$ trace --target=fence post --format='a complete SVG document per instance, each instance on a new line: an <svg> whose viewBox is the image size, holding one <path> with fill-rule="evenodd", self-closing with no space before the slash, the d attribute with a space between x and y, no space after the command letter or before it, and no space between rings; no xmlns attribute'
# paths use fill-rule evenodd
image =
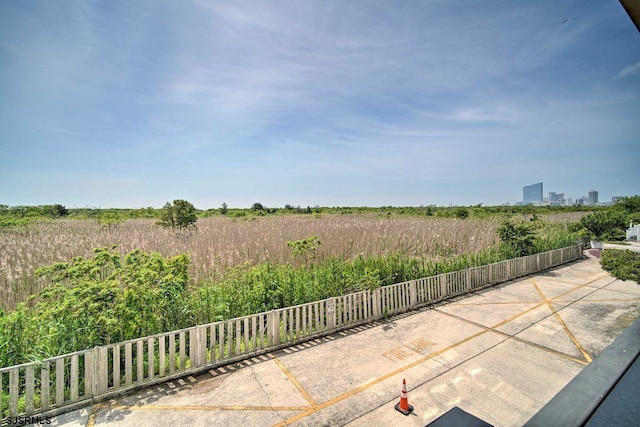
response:
<svg viewBox="0 0 640 427"><path fill-rule="evenodd" d="M25 414L28 416L33 414L35 409L34 403L35 387L35 374L33 365L28 365L30 366L25 367Z"/></svg>
<svg viewBox="0 0 640 427"><path fill-rule="evenodd" d="M188 332L189 338L189 354L190 366L192 367L196 367L198 366L197 359L196 342L197 344L196 332L195 334L194 328L190 328Z"/></svg>
<svg viewBox="0 0 640 427"><path fill-rule="evenodd" d="M19 368L14 368L9 371L9 416L14 417L18 415L19 387Z"/></svg>
<svg viewBox="0 0 640 427"><path fill-rule="evenodd" d="M416 306L418 302L417 289L417 284L416 280L412 280L409 282L410 300L410 304L411 308Z"/></svg>
<svg viewBox="0 0 640 427"><path fill-rule="evenodd" d="M327 330L333 330L336 326L336 302L335 298L330 298L326 300L325 309L325 313L327 324Z"/></svg>
<svg viewBox="0 0 640 427"><path fill-rule="evenodd" d="M203 353L207 352L206 351L206 339L203 333L207 331L200 325L189 330L189 358L191 363L191 367L198 367L202 366L206 357Z"/></svg>
<svg viewBox="0 0 640 427"><path fill-rule="evenodd" d="M372 304L372 310L374 319L378 319L382 317L380 303L380 288L378 288L371 292Z"/></svg>
<svg viewBox="0 0 640 427"><path fill-rule="evenodd" d="M268 339L268 345L271 346L280 345L280 318L279 311L273 310L267 313L267 319L268 327L267 325Z"/></svg>
<svg viewBox="0 0 640 427"><path fill-rule="evenodd" d="M465 272L465 276L466 286L465 285L466 290L470 290L472 288L471 277L471 269L469 268L467 268Z"/></svg>
<svg viewBox="0 0 640 427"><path fill-rule="evenodd" d="M200 364L201 366L205 364L207 359L207 327L201 325L199 326L198 327L199 331L200 353L199 352L200 358Z"/></svg>
<svg viewBox="0 0 640 427"><path fill-rule="evenodd" d="M85 353L85 375L89 375L89 378L85 378L85 388L88 382L90 386L90 396L92 397L97 395L98 391L98 378L99 374L98 359L98 348L97 346Z"/></svg>
<svg viewBox="0 0 640 427"><path fill-rule="evenodd" d="M96 385L94 395L98 395L103 394L107 390L108 386L108 351L107 347L103 346L99 346L94 348L94 381Z"/></svg>

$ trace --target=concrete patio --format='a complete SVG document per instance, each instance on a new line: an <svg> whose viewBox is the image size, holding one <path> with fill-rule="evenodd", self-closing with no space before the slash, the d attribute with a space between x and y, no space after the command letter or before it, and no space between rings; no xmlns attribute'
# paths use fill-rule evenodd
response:
<svg viewBox="0 0 640 427"><path fill-rule="evenodd" d="M602 270L597 260L586 258L548 271L509 282L433 306L342 332L236 364L215 369L199 376L176 380L52 418L53 425L76 426L113 425L120 426L182 425L269 426L297 425L368 426L424 426L456 406L496 426L522 426L600 354L640 313L640 285L616 280ZM416 409L407 417L396 411L403 378L407 381L409 402Z"/></svg>

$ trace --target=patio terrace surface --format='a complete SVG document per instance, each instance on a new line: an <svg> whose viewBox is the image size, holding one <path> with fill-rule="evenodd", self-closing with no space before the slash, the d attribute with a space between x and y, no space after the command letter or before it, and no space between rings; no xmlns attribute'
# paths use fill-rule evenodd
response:
<svg viewBox="0 0 640 427"><path fill-rule="evenodd" d="M157 385L51 418L52 425L91 426L223 425L228 426L425 426L456 406L494 426L522 426L603 352L640 314L640 286L633 282L617 280L602 269L596 258L587 258L540 273L498 285L415 311L392 317L206 372ZM393 408L399 401L403 378L407 382L409 404L415 408L407 417ZM640 345L639 336L631 340ZM624 406L615 411L632 410Z"/></svg>

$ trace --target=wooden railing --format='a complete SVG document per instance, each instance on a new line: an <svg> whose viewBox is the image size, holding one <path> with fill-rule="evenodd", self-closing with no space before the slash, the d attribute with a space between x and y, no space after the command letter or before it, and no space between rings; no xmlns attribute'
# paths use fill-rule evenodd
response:
<svg viewBox="0 0 640 427"><path fill-rule="evenodd" d="M67 354L32 363L0 368L0 418L21 416L54 415L136 388L162 382L251 357L381 318L385 316L410 310L480 288L545 270L583 257L580 245L468 269L386 286L370 291L363 291L314 302L154 335Z"/></svg>

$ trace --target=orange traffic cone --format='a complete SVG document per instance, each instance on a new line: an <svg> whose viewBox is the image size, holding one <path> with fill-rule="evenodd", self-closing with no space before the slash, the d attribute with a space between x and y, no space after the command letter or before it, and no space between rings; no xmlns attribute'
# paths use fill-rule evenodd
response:
<svg viewBox="0 0 640 427"><path fill-rule="evenodd" d="M406 381L407 380L403 379L400 401L393 407L404 415L408 415L412 412L414 408L408 404L408 397L407 392Z"/></svg>

